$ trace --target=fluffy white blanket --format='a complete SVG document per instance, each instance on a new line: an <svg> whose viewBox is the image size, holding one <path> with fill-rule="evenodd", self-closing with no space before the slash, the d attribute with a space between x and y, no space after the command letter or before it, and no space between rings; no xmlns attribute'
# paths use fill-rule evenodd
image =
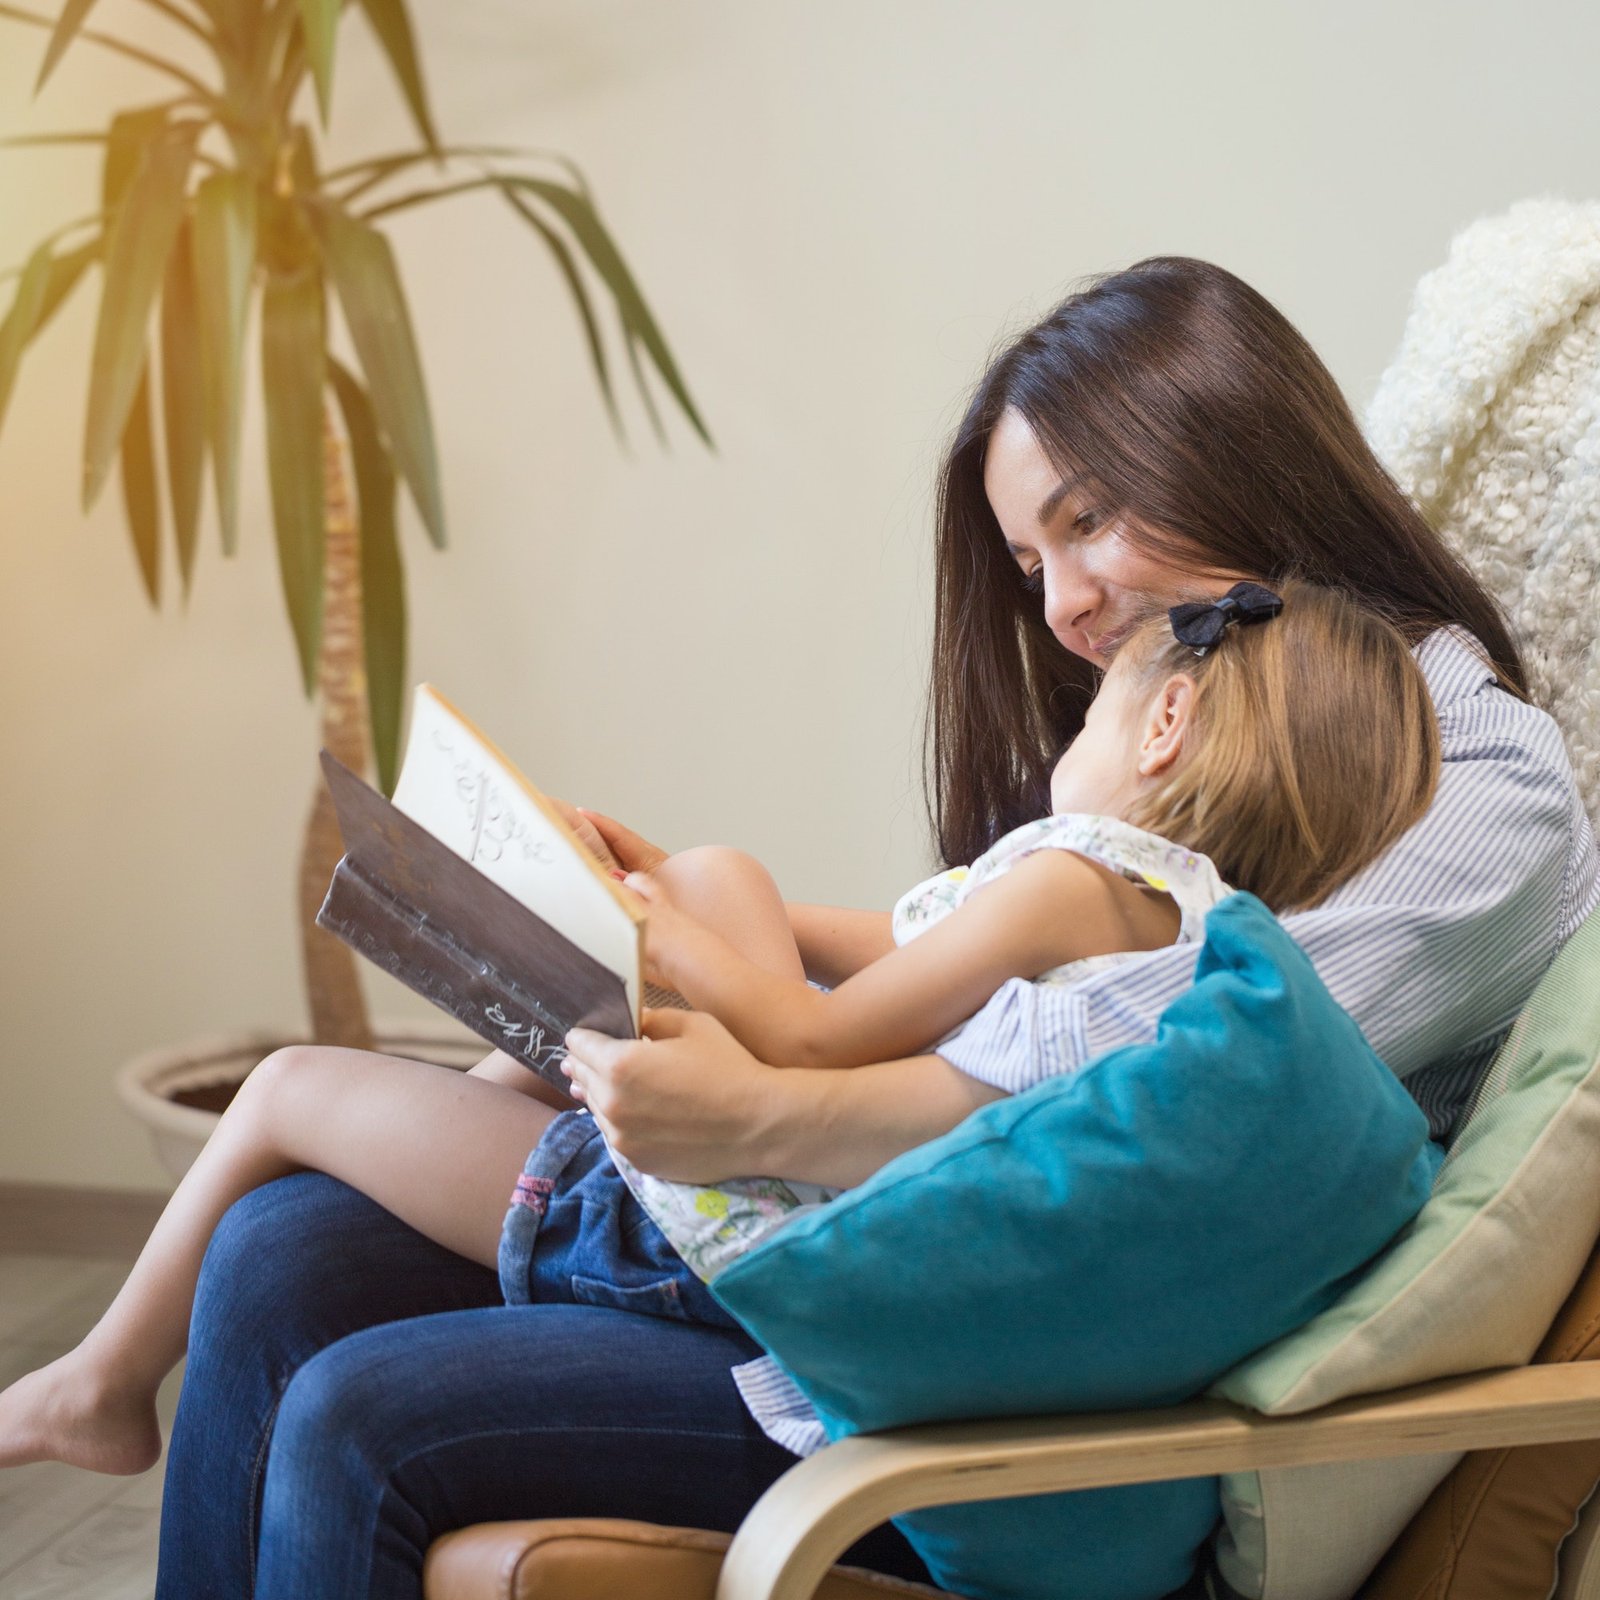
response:
<svg viewBox="0 0 1600 1600"><path fill-rule="evenodd" d="M1368 437L1404 489L1498 599L1527 655L1535 698L1554 715L1565 736L1587 809L1600 822L1600 615L1595 588L1600 561L1600 205L1537 198L1470 225L1454 238L1445 263L1419 280L1399 351L1380 381L1365 418Z"/></svg>

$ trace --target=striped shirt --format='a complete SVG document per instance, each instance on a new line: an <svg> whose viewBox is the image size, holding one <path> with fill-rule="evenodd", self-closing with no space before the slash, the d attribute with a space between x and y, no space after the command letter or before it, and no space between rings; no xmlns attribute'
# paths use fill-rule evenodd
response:
<svg viewBox="0 0 1600 1600"><path fill-rule="evenodd" d="M1373 863L1313 910L1286 915L1282 921L1334 995L1419 1103L1435 1137L1449 1142L1501 1040L1561 945L1600 902L1600 859L1561 736L1550 716L1500 688L1468 634L1445 628L1429 636L1415 652L1438 714L1442 763L1437 794L1427 814ZM1191 983L1197 945L1171 945L1058 988L1009 979L971 1020L937 1047L939 1056L981 1082L1014 1094L1082 1066L1113 1048L1153 1039L1160 1015ZM801 1455L821 1447L826 1438L812 1408L776 1364L764 1358L733 1369L741 1393L768 1437Z"/></svg>

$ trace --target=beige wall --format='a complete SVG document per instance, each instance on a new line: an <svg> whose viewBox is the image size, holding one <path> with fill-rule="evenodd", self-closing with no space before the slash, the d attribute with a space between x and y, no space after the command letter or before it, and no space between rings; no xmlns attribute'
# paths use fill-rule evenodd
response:
<svg viewBox="0 0 1600 1600"><path fill-rule="evenodd" d="M669 845L724 839L760 852L791 896L885 906L928 865L916 759L929 604L929 492L936 453L989 349L1084 274L1161 250L1206 255L1245 275L1296 319L1360 405L1398 338L1412 285L1464 221L1532 193L1600 194L1600 123L1591 86L1600 20L1593 6L1172 4L1108 7L1049 0L815 0L804 6L709 0L414 0L447 137L557 147L579 157L671 337L720 444L709 458L674 420L672 454L656 451L634 405L634 457L613 446L562 287L538 245L488 199L396 221L441 437L453 547L441 556L407 523L413 677L432 679L482 721L551 790L615 812ZM132 1052L210 1032L300 1019L290 885L316 749L277 589L258 455L253 456L241 555L225 563L209 533L187 611L171 594L157 614L142 601L113 489L87 519L75 501L92 299L86 295L34 353L0 446L0 1180L148 1187L163 1174L110 1090L115 1066ZM40 104L29 104L36 38L0 31L0 133L93 123L104 106L149 95L145 81L80 49ZM9 265L44 228L90 208L94 171L83 155L0 155L0 257ZM347 154L393 147L409 136L360 20L348 21L334 139ZM416 1016L427 1010L385 982L370 988L381 1010ZM147 28L145 9L104 5L104 20Z"/></svg>

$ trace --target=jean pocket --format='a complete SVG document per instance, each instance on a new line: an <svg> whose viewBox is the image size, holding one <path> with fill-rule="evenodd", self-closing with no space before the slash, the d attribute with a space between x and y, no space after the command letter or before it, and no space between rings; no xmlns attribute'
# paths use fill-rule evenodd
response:
<svg viewBox="0 0 1600 1600"><path fill-rule="evenodd" d="M672 1276L628 1286L598 1278L573 1273L570 1280L573 1298L576 1303L682 1321L697 1321L684 1302L680 1283Z"/></svg>

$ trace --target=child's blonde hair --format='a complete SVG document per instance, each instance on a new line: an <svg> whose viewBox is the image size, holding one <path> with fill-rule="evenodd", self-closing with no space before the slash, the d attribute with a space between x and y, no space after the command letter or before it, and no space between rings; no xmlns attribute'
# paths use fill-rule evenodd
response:
<svg viewBox="0 0 1600 1600"><path fill-rule="evenodd" d="M1292 580L1275 584L1284 608L1272 621L1227 626L1219 643L1202 656L1175 638L1165 612L1141 624L1117 653L1131 655L1140 681L1153 687L1177 672L1191 676L1196 686L1190 737L1165 783L1142 799L1126 820L1210 856L1225 881L1255 894L1276 912L1315 906L1374 859L1428 809L1439 777L1439 737L1431 696L1410 648L1393 624L1338 589Z"/></svg>

